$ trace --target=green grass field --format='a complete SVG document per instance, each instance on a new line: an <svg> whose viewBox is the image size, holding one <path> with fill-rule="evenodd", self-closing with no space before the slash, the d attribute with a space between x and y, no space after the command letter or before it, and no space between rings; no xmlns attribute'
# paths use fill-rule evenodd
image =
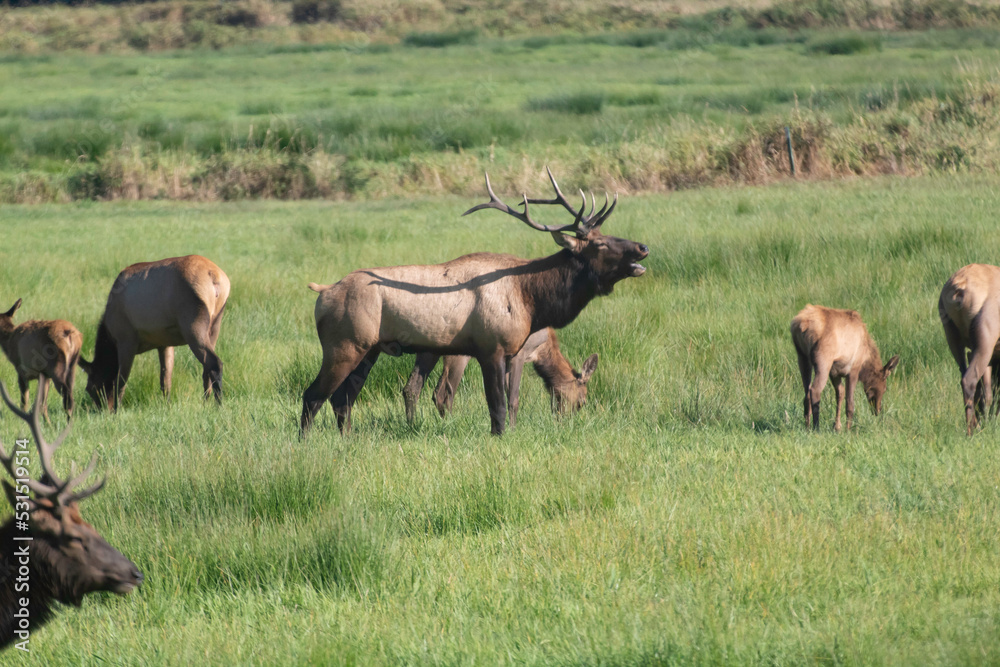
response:
<svg viewBox="0 0 1000 667"><path fill-rule="evenodd" d="M478 370L472 364L451 418L439 420L425 392L415 429L406 426L400 390L413 358L381 359L358 401L353 435L341 439L327 407L308 442L296 439L301 393L319 366L308 281L331 282L356 268L401 263L434 263L486 248L531 257L555 251L551 239L499 214L458 217L473 201L460 197L360 202L92 203L0 208L0 308L23 296L22 317L69 318L84 332L89 357L98 318L117 270L133 262L189 253L204 254L226 270L234 285L218 349L225 363L226 404L220 409L201 400L200 371L185 349L178 352L172 400L159 398L155 354L138 359L121 413L112 417L85 406L55 464L62 470L98 449L108 488L84 504L84 516L146 573L145 585L131 597L91 596L32 635L33 658L43 664L826 664L992 664L1000 662L999 460L996 424L967 439L957 378L935 311L939 288L954 270L970 262L997 263L1000 181L995 176L965 175L709 190L624 198L604 231L649 244L646 276L625 281L561 332L564 350L576 366L593 351L601 355L586 409L572 418L553 418L539 378L526 373L518 429L491 438ZM831 389L824 398L821 434L801 424L801 389L787 323L806 302L859 309L884 355L902 355L878 420L860 402L856 427L851 434L832 434ZM8 414L0 422L4 443L24 431ZM2 360L0 378L12 385L14 370Z"/></svg>

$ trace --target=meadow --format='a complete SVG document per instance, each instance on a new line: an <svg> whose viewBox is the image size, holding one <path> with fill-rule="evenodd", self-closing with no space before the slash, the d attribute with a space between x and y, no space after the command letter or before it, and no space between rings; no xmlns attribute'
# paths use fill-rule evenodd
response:
<svg viewBox="0 0 1000 667"><path fill-rule="evenodd" d="M996 423L967 439L956 372L935 311L939 288L953 271L970 262L996 263L1000 178L985 173L931 176L693 190L624 197L604 231L649 244L646 276L624 281L561 332L564 351L577 367L592 352L601 354L587 407L575 416L554 419L539 379L526 372L517 430L491 438L478 370L471 364L451 417L439 420L426 391L414 429L406 426L400 392L413 358L380 359L357 404L352 435L342 439L327 408L307 441L296 438L301 396L319 361L308 281L332 282L355 268L402 263L433 263L481 249L535 257L555 251L551 239L501 215L458 216L482 197L477 177L473 195L366 201L117 202L3 207L0 211L0 308L23 296L21 317L68 318L84 332L86 354L115 273L131 262L188 253L204 254L228 272L234 286L219 340L227 399L221 408L201 400L200 372L187 350L179 349L171 401L159 397L155 355L137 360L122 410L112 418L83 402L70 439L55 459L60 470L98 450L108 488L86 502L82 514L145 572L146 583L130 597L92 596L32 635L33 658L48 664L902 664L988 664L1000 662L1000 566L995 556L1000 524L1000 464ZM832 434L832 391L827 389L819 434L801 424L801 387L787 323L806 302L859 309L883 354L902 356L878 419L860 403L854 431ZM7 414L0 421L4 443L21 431ZM10 387L14 370L3 360L0 377ZM497 179L498 193L511 198L513 186ZM545 190L540 170L530 191Z"/></svg>

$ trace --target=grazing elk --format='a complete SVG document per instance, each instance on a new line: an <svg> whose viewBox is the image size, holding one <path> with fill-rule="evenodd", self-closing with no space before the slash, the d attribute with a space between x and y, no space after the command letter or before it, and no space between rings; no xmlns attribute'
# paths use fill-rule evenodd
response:
<svg viewBox="0 0 1000 667"><path fill-rule="evenodd" d="M380 353L424 352L475 357L482 367L492 433L502 434L506 422L505 381L507 360L517 354L531 333L549 327L561 328L569 324L594 297L610 294L619 280L643 275L645 268L638 262L650 254L646 245L601 234L601 226L614 211L618 200L597 210L592 196L590 213L586 213L586 198L578 211L565 198L549 171L556 198L548 200L523 198L523 213L507 207L494 195L487 175L486 184L491 201L469 209L464 215L492 207L512 216L536 230L548 232L563 249L554 255L529 261L505 254L475 253L442 264L386 267L353 271L334 285L309 284L319 294L315 308L316 327L323 351L322 365L316 378L304 393L300 433L306 434L323 403L330 398L342 433L350 429L350 410ZM554 227L537 223L529 215L528 204L560 205L574 215L573 223Z"/></svg>
<svg viewBox="0 0 1000 667"><path fill-rule="evenodd" d="M836 412L834 430L841 431L841 408L844 398L843 378L847 378L847 429L851 429L854 413L854 394L859 378L874 414L880 414L888 376L899 362L899 355L893 356L883 367L878 349L857 312L807 304L791 321L791 335L796 351L805 394L804 403L805 422L808 427L811 415L813 428L819 429L819 398L829 378L836 391ZM815 370L815 379L810 378Z"/></svg>
<svg viewBox="0 0 1000 667"><path fill-rule="evenodd" d="M978 423L977 418L988 417L1000 377L1000 355L996 354L1000 335L1000 267L982 264L972 264L959 269L943 286L939 300L939 314L950 350L960 370L967 426L967 434L971 436ZM966 348L970 352L966 358Z"/></svg>
<svg viewBox="0 0 1000 667"><path fill-rule="evenodd" d="M598 354L593 354L585 362L580 372L575 371L570 363L561 352L555 329L547 328L532 334L518 353L511 359L507 369L507 400L509 427L515 427L519 403L519 388L524 365L531 362L536 372L542 379L551 397L553 410L558 413L578 410L585 404L587 395L587 384L598 363ZM451 411L456 391L471 357L458 355L443 356L443 367L441 376L433 395L434 403L442 417ZM414 369L403 391L407 421L413 423L417 401L428 376L440 357L432 353L422 353L417 355Z"/></svg>
<svg viewBox="0 0 1000 667"><path fill-rule="evenodd" d="M46 441L40 429L38 413L42 404L40 393L30 414L18 409L11 400L4 385L0 382L0 392L4 401L16 415L27 422L35 442L43 475L39 481L30 479L26 471L29 460L28 452L16 444L10 455L0 443L0 461L14 481L14 486L4 479L3 486L14 513L0 528L0 648L28 639L28 633L44 624L54 612L54 602L80 607L84 594L106 590L123 596L142 584L143 575L131 561L108 544L94 528L82 519L77 503L103 488L104 480L82 490L75 490L92 472L96 462L96 452L87 468L78 476L63 481L55 475L51 457L68 434L69 425L51 445ZM26 610L28 627L23 624Z"/></svg>
<svg viewBox="0 0 1000 667"><path fill-rule="evenodd" d="M93 362L80 359L80 365L88 374L87 392L99 406L103 400L113 413L121 401L135 356L156 348L159 354L161 390L165 396L170 396L175 346L188 345L203 368L203 382L206 398L213 394L220 404L222 399L222 362L215 351L224 309L230 293L230 282L226 274L210 260L195 254L152 262L133 264L118 275L111 290L97 333Z"/></svg>
<svg viewBox="0 0 1000 667"><path fill-rule="evenodd" d="M38 379L38 393L41 397L43 415L48 418L47 404L48 386L50 379L63 400L63 405L68 417L72 416L74 406L73 391L76 371L82 345L82 336L73 324L64 320L41 321L33 319L14 327L13 316L23 301L19 299L8 311L0 315L0 347L17 371L22 407L27 411L29 400L29 381Z"/></svg>

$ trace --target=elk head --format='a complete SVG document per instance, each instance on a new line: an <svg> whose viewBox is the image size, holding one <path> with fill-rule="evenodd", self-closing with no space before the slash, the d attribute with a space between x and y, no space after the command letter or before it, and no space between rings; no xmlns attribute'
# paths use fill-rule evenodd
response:
<svg viewBox="0 0 1000 667"><path fill-rule="evenodd" d="M98 326L95 344L93 361L87 361L81 356L78 362L79 367L84 370L87 375L86 392L98 407L106 407L113 413L117 407L116 402L120 392L118 350L116 345L103 321Z"/></svg>
<svg viewBox="0 0 1000 667"><path fill-rule="evenodd" d="M868 402L874 415L880 415L882 407L882 402L887 386L887 378L899 363L899 355L895 355L882 367L875 365L871 368L866 366L861 372L860 377Z"/></svg>
<svg viewBox="0 0 1000 667"><path fill-rule="evenodd" d="M601 227L616 208L618 197L616 192L613 202L609 202L607 193L603 207L595 213L596 201L592 193L590 213L586 213L587 203L586 195L580 190L583 203L577 211L561 192L550 169L546 169L555 192L554 199L534 199L522 194L523 213L515 210L500 201L493 191L487 173L486 184L491 201L476 206L466 211L463 216L487 208L494 208L515 217L536 230L551 232L556 243L584 262L595 275L597 282L597 294L602 295L610 294L617 282L625 278L642 276L647 270L638 262L649 255L649 249L646 245L623 239L602 234ZM528 210L529 204L560 205L574 216L574 223L558 226L540 224L531 219Z"/></svg>
<svg viewBox="0 0 1000 667"><path fill-rule="evenodd" d="M13 316L22 304L22 299L19 298L8 311L0 314L0 331L6 331L8 332L14 328L13 320Z"/></svg>
<svg viewBox="0 0 1000 667"><path fill-rule="evenodd" d="M575 412L585 406L587 395L587 384L598 364L598 354L594 353L584 363L580 372L573 370L573 379L566 383L554 386L553 397L556 411L560 413Z"/></svg>
<svg viewBox="0 0 1000 667"><path fill-rule="evenodd" d="M32 564L35 571L41 573L40 584L50 596L65 604L79 606L85 593L107 590L124 596L142 583L143 575L131 561L115 549L89 524L81 516L77 503L99 491L104 485L104 479L87 488L75 490L92 472L96 463L96 452L87 468L81 474L64 481L57 477L52 466L52 455L68 434L70 425L51 444L44 439L38 419L42 391L37 393L34 407L30 413L23 412L11 400L4 385L0 382L0 392L4 401L17 416L27 422L36 445L43 474L39 482L29 478L26 470L27 460L16 450L10 456L0 444L0 462L18 483L17 489L4 479L3 484L8 499L18 516L26 509L30 528Z"/></svg>

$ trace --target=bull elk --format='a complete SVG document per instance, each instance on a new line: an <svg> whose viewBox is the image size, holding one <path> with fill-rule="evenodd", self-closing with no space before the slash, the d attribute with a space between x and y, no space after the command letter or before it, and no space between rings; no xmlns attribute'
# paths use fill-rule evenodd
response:
<svg viewBox="0 0 1000 667"><path fill-rule="evenodd" d="M104 479L82 490L76 490L94 470L96 453L87 468L78 476L63 481L54 473L52 456L68 434L69 425L51 445L42 435L38 415L42 400L40 392L30 414L18 409L10 398L4 385L0 382L0 394L9 408L27 423L35 443L43 475L38 481L29 478L26 470L29 456L16 445L10 455L0 443L0 461L14 481L14 486L4 479L3 486L14 513L0 528L0 636L0 648L28 638L28 633L45 623L51 616L56 602L80 607L84 595L101 590L126 595L142 583L143 575L131 561L111 546L80 514L78 502L99 491L104 486ZM29 628L25 628L22 620L26 609Z"/></svg>
<svg viewBox="0 0 1000 667"><path fill-rule="evenodd" d="M939 300L939 314L950 351L959 368L967 426L967 434L971 435L978 424L977 415L981 419L989 416L1000 377L1000 357L997 353L998 340L1000 340L1000 267L982 264L972 264L959 269L943 286Z"/></svg>
<svg viewBox="0 0 1000 667"><path fill-rule="evenodd" d="M174 347L187 345L203 368L203 384L206 398L214 394L218 403L222 400L222 362L215 351L224 309L230 293L230 282L226 274L210 260L195 254L152 262L134 264L124 269L115 280L97 331L93 362L80 359L80 365L88 374L87 392L97 404L105 402L112 412L120 405L135 357L154 348L159 352L161 391L169 397L174 361Z"/></svg>
<svg viewBox="0 0 1000 667"><path fill-rule="evenodd" d="M577 372L561 352L556 331L549 327L532 334L518 353L511 359L507 369L507 402L509 426L515 427L519 403L519 388L524 365L531 362L551 397L553 410L558 413L578 410L585 404L587 395L587 384L598 364L598 354L593 354L584 363L581 371ZM442 417L451 411L456 391L471 357L456 355L443 356L443 367L441 376L433 395L435 406ZM407 421L413 423L416 411L416 404L427 377L437 363L439 356L432 353L422 353L417 355L414 369L403 391Z"/></svg>
<svg viewBox="0 0 1000 667"><path fill-rule="evenodd" d="M857 312L807 304L791 321L791 335L796 350L805 396L803 403L806 425L812 420L813 429L819 429L819 404L821 394L829 378L836 391L836 412L834 430L841 431L841 408L845 394L842 380L846 377L847 417L847 429L851 429L854 413L854 394L857 383L861 381L868 401L874 414L880 414L888 376L899 362L899 355L893 356L883 367L878 349Z"/></svg>
<svg viewBox="0 0 1000 667"><path fill-rule="evenodd" d="M82 336L73 324L64 320L29 320L15 327L12 318L23 302L19 298L8 311L0 315L0 347L17 371L19 389L21 394L22 409L27 410L29 401L29 381L37 379L43 414L47 417L47 400L50 379L63 400L63 405L68 417L72 416L74 405L73 391L76 371L82 345Z"/></svg>
<svg viewBox="0 0 1000 667"><path fill-rule="evenodd" d="M601 227L616 208L617 198L597 211L593 196L588 214L586 196L579 211L564 197L549 170L554 199L530 199L524 194L521 213L502 203L493 192L487 174L486 185L491 201L471 208L464 215L489 208L500 210L537 230L551 233L561 252L531 261L504 254L474 253L442 264L403 266L355 270L333 285L309 284L318 293L314 316L324 356L318 375L304 393L300 433L305 436L322 404L331 399L342 433L350 430L350 410L376 360L383 351L393 354L426 352L442 355L463 355L476 358L482 367L492 433L502 434L506 421L505 382L507 361L518 353L531 333L550 327L561 328L571 323L594 297L610 294L618 281L643 275L645 268L638 262L650 254L646 245L601 234ZM571 224L552 226L539 224L529 216L528 204L560 205L575 217Z"/></svg>

